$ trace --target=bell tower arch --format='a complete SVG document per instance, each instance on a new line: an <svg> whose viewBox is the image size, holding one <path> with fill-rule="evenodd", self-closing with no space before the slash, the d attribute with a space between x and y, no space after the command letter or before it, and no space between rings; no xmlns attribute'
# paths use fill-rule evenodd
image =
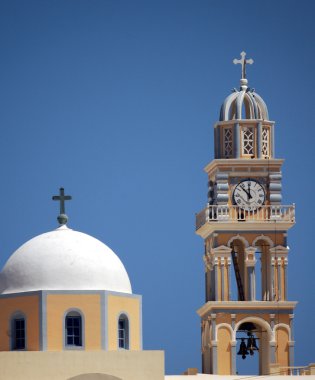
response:
<svg viewBox="0 0 315 380"><path fill-rule="evenodd" d="M278 364L285 367L293 364L293 350L294 346L292 326L296 302L287 300L287 277L286 270L288 262L287 232L295 223L295 205L282 205L282 165L284 160L275 157L275 147L274 134L275 122L270 120L266 103L248 84L246 77L246 65L254 63L252 59L246 59L246 54L242 51L240 60L236 59L232 62L242 65L242 73L239 89L234 89L221 106L219 121L214 126L214 143L215 159L204 168L208 178L208 202L205 208L196 215L196 233L204 239L205 250L204 254L206 290L205 303L198 311L202 324L202 363L203 373L234 375L237 371L236 358L241 356L245 361L254 355L259 355L259 374L269 374L271 364Z"/></svg>

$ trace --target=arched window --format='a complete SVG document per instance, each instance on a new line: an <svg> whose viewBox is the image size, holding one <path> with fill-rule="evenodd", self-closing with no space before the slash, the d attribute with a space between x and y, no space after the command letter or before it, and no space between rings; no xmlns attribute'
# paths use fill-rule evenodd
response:
<svg viewBox="0 0 315 380"><path fill-rule="evenodd" d="M15 314L11 320L11 349L14 350L25 350L26 348L26 322L25 318L23 314Z"/></svg>
<svg viewBox="0 0 315 380"><path fill-rule="evenodd" d="M72 311L68 313L67 314L65 318L65 346L68 347L82 347L82 318L80 313L76 311Z"/></svg>
<svg viewBox="0 0 315 380"><path fill-rule="evenodd" d="M129 349L129 323L128 318L125 314L121 314L119 317L118 322L118 345L119 349Z"/></svg>

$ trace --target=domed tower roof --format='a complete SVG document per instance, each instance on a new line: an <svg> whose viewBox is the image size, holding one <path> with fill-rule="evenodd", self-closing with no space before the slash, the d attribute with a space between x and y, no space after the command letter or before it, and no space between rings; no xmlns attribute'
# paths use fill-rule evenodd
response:
<svg viewBox="0 0 315 380"><path fill-rule="evenodd" d="M130 281L125 268L118 256L107 246L100 241L89 235L70 229L64 225L55 230L39 235L28 241L15 251L6 263L0 275L0 294L16 293L40 290L107 290L128 293L132 293Z"/></svg>
<svg viewBox="0 0 315 380"><path fill-rule="evenodd" d="M234 59L233 64L241 64L242 70L239 90L234 88L232 93L225 99L221 107L219 120L215 125L215 159L270 159L274 157L274 122L269 120L268 110L266 104L260 95L256 93L254 89L248 87L248 82L246 78L246 65L254 63L252 59L245 59L246 53L242 51L240 59Z"/></svg>
<svg viewBox="0 0 315 380"><path fill-rule="evenodd" d="M232 93L225 99L221 107L220 114L220 121L225 121L237 119L256 119L269 120L268 110L266 105L263 99L256 93L254 89L247 87L248 82L246 78L242 78L241 83L240 90L234 89Z"/></svg>

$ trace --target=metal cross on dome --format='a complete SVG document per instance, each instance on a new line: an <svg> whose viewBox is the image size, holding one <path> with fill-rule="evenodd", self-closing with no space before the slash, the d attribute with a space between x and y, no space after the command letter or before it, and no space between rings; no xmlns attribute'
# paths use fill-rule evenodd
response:
<svg viewBox="0 0 315 380"><path fill-rule="evenodd" d="M242 79L246 79L246 64L252 64L254 63L253 59L245 59L246 54L243 50L240 54L241 55L241 59L236 59L236 57L233 61L234 64L241 64L242 66Z"/></svg>
<svg viewBox="0 0 315 380"><path fill-rule="evenodd" d="M59 195L54 196L53 195L52 200L61 202L60 203L60 214L57 219L58 219L58 222L62 225L67 223L68 218L65 213L65 201L73 199L72 198L72 196L66 195L64 193L64 188L61 187L59 190Z"/></svg>

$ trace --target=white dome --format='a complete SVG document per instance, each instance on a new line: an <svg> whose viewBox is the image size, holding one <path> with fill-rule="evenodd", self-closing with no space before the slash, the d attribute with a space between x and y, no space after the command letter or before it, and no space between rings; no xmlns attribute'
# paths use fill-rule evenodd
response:
<svg viewBox="0 0 315 380"><path fill-rule="evenodd" d="M24 244L9 258L0 274L0 294L4 294L40 290L108 290L126 293L132 293L129 277L121 261L111 249L98 240L86 234L72 230L63 225L55 230L35 237Z"/></svg>

